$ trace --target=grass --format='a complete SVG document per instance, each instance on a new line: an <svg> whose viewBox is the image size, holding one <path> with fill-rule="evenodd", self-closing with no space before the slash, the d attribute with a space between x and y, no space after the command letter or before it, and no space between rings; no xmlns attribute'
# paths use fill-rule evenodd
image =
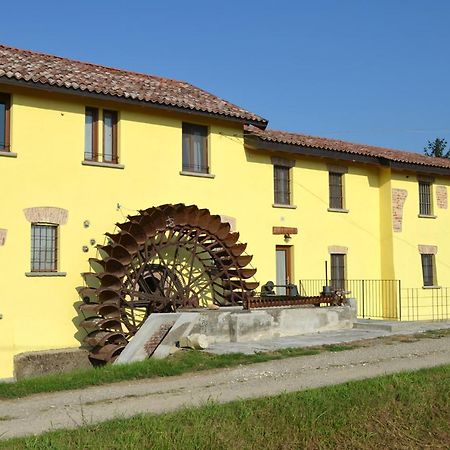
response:
<svg viewBox="0 0 450 450"><path fill-rule="evenodd" d="M161 450L168 449L241 449L245 450L276 449L363 449L448 449L450 444L450 365L436 368L404 373L318 389L266 398L221 404L209 403L204 406L161 415L143 415L128 419L118 419L95 425L84 426L78 429L53 431L37 437L23 438L0 442L0 449L73 449L77 448L103 450L144 448Z"/></svg>
<svg viewBox="0 0 450 450"><path fill-rule="evenodd" d="M191 350L182 350L164 359L150 359L125 365L108 365L101 367L81 370L60 374L50 375L20 380L12 383L0 383L0 399L25 397L36 393L51 392L83 388L127 380L132 380L179 375L184 373L212 369L222 368L293 357L314 355L327 350L325 345L324 348L299 348L283 349L278 351L248 355L240 353L217 355Z"/></svg>
<svg viewBox="0 0 450 450"><path fill-rule="evenodd" d="M412 342L424 338L440 338L450 335L450 329L445 330L437 330L405 336L397 335L348 343L318 346L318 347L282 349L277 351L247 355L240 353L217 355L192 350L186 351L180 351L163 360L149 359L145 361L124 365L109 365L97 368L80 370L67 373L43 376L22 380L12 383L0 383L0 399L25 397L36 393L61 391L75 389L81 389L120 381L179 375L189 372L230 367L293 357L314 355L323 352L335 352L349 350L359 347L365 347L378 343Z"/></svg>

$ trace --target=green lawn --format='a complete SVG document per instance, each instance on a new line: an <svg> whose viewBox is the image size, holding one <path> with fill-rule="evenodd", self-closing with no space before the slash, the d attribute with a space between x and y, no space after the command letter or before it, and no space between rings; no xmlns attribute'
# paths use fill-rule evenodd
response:
<svg viewBox="0 0 450 450"><path fill-rule="evenodd" d="M238 353L223 355L215 355L193 350L180 351L165 359L150 359L140 362L124 365L107 365L102 367L75 371L63 374L43 376L27 379L12 383L0 383L0 398L17 398L27 396L35 393L59 391L73 389L80 389L92 386L128 380L178 375L185 373L210 369L221 368L298 356L313 355L325 351L336 351L333 346L325 346L318 348L303 348L285 349L273 352L248 355ZM350 345L343 348L353 348Z"/></svg>
<svg viewBox="0 0 450 450"><path fill-rule="evenodd" d="M323 352L334 352L348 350L362 346L369 346L375 343L392 343L400 341L407 342L425 338L440 338L450 335L450 329L446 330L438 330L407 336L392 336L370 340L365 340L347 344L329 345L307 348L294 348L250 355L239 354L215 355L193 350L185 351L180 351L163 360L149 359L145 361L126 365L108 365L103 367L76 371L63 374L43 376L19 381L12 383L0 383L0 398L17 398L39 393L78 389L115 382L157 377L179 375L185 373L217 368L221 368L300 356L314 355Z"/></svg>
<svg viewBox="0 0 450 450"><path fill-rule="evenodd" d="M450 445L450 365L436 368L381 377L324 388L247 401L237 401L223 405L213 404L158 416L144 415L129 419L114 420L73 430L56 431L36 437L0 442L0 448L15 449L138 449L240 449L409 449L448 449Z"/></svg>

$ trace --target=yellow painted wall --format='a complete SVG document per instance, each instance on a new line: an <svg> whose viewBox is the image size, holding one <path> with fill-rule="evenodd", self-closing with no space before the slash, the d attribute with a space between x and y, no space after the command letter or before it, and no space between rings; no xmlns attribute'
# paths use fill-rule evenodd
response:
<svg viewBox="0 0 450 450"><path fill-rule="evenodd" d="M89 271L88 258L97 256L90 239L103 244L103 232L114 231L114 224L137 210L166 203L185 203L207 208L213 213L235 217L242 242L248 242L248 252L254 255L253 265L259 269L256 278L262 283L275 279L275 245L290 244L294 250L294 280L324 278L324 261L329 259L328 245L348 246L347 275L348 279L402 277L415 286L421 277L417 243L439 243L439 253L448 254L448 244L442 241L443 221L448 219L449 211L438 211L439 218L430 224L430 220L417 218L417 204L410 186L417 182L397 175L391 181L391 174L375 166L348 163L348 173L344 175L347 213L328 212L328 172L326 159L298 157L292 172L294 209L273 208L273 170L271 154L244 149L242 126L210 119L197 120L188 115L158 112L152 109L86 101L81 98L39 94L34 91L13 90L11 150L19 155L15 158L0 156L0 189L1 193L0 227L8 230L6 244L0 248L0 314L0 377L12 376L12 355L26 351L77 346L74 303L79 300L75 288L82 284L81 272ZM65 277L25 277L30 268L30 223L25 219L23 208L51 206L68 209L68 223L60 227L60 271L68 273ZM124 169L82 166L84 147L84 119L85 105L119 110L119 153ZM181 176L182 121L209 125L210 170L215 178ZM405 232L392 237L389 215L391 182L394 187L406 187L410 191L405 210ZM272 226L298 227L299 233L286 243L283 236L272 235ZM448 267L439 269L439 279L449 276ZM409 272L405 267L413 260L418 262ZM88 229L82 225L87 219L91 223ZM87 254L81 250L86 244L90 248Z"/></svg>
<svg viewBox="0 0 450 450"><path fill-rule="evenodd" d="M450 179L437 176L432 186L433 212L436 218L429 218L419 217L419 193L417 176L412 173L392 173L392 188L406 189L408 193L403 210L403 224L401 233L393 233L393 251L394 257L393 264L395 268L395 278L400 279L404 288L402 298L403 317L429 319L435 318L445 313L439 306L439 296L447 295L444 289L433 289L423 288L421 258L418 245L434 245L439 248L435 258L437 276L436 280L438 286L446 287L450 285L450 241L447 237L450 223L450 209L442 209L438 207L436 200L436 186L445 186L450 195ZM417 309L421 317L416 317ZM433 304L435 309L433 313Z"/></svg>

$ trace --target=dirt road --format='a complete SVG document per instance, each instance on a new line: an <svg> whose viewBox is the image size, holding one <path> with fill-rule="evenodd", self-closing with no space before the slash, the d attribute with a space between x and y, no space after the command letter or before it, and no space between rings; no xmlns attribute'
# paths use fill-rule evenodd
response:
<svg viewBox="0 0 450 450"><path fill-rule="evenodd" d="M74 427L120 417L132 416L141 413L160 413L188 406L199 405L209 400L224 402L233 400L275 395L284 392L303 390L386 374L446 364L450 364L450 336L437 339L422 339L414 342L386 344L382 343L336 353L325 353L282 360L166 378L119 383L76 391L36 395L22 399L0 401L0 434L3 439L31 434L38 434L48 430Z"/></svg>

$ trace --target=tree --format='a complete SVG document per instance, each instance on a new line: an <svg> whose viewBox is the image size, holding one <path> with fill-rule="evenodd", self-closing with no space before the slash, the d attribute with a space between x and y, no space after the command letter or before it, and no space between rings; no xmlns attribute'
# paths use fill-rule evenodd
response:
<svg viewBox="0 0 450 450"><path fill-rule="evenodd" d="M447 141L443 138L437 138L432 141L428 141L426 147L424 147L424 154L428 156L446 158L450 158L450 150L446 149L447 145Z"/></svg>

